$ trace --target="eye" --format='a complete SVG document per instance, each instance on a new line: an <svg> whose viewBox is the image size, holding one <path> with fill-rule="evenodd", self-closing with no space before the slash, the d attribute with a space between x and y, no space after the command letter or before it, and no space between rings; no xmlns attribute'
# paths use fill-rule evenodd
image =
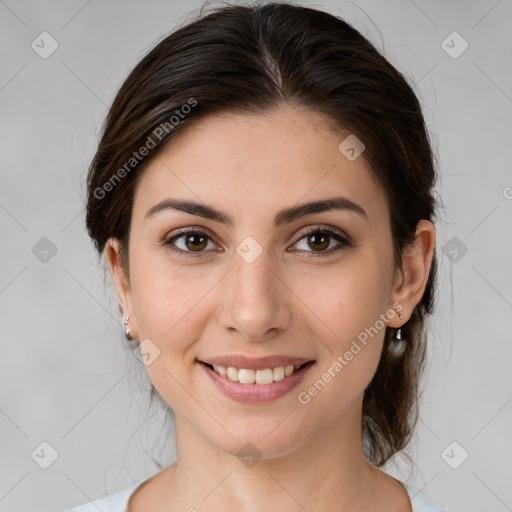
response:
<svg viewBox="0 0 512 512"><path fill-rule="evenodd" d="M209 241L215 246L210 236L204 232L198 230L188 229L183 229L166 240L164 245L169 245L169 248L174 252L179 254L188 253L187 256L189 255L194 257L200 255L208 246ZM177 244L178 240L182 243L181 247Z"/></svg>
<svg viewBox="0 0 512 512"><path fill-rule="evenodd" d="M305 252L320 253L316 255L327 255L352 245L351 241L344 235L330 227L326 227L322 228L316 228L303 233L296 245L300 243L305 238L304 246L314 249L310 252L306 247ZM331 243L333 239L340 243L332 248Z"/></svg>
<svg viewBox="0 0 512 512"><path fill-rule="evenodd" d="M300 244L302 240L307 239L305 243L306 249L298 248L307 252L317 253L318 256L331 254L346 247L351 247L352 243L348 237L344 236L341 232L329 227L317 228L301 233L301 237L295 245ZM179 255L196 257L205 252L210 242L214 246L209 249L215 249L216 245L208 234L202 231L194 229L182 229L164 241L164 245L168 245L171 250ZM339 244L333 248L331 244L334 238ZM307 247L312 248L311 252Z"/></svg>

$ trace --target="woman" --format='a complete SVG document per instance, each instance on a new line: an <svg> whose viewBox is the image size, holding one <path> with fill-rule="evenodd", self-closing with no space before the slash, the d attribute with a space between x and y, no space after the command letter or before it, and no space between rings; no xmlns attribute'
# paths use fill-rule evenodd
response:
<svg viewBox="0 0 512 512"><path fill-rule="evenodd" d="M378 469L409 442L417 415L418 384L425 355L426 316L433 311L436 269L434 222L437 203L433 196L436 177L432 153L419 102L401 74L357 31L341 19L317 10L280 3L258 6L228 6L200 18L169 35L142 59L121 87L107 117L102 138L88 174L87 228L100 254L105 253L122 314L126 338L136 340L152 385L151 394L158 393L175 414L177 460L155 475L124 490L78 508L74 512L93 510L142 512L199 511L442 511L421 494Z"/></svg>

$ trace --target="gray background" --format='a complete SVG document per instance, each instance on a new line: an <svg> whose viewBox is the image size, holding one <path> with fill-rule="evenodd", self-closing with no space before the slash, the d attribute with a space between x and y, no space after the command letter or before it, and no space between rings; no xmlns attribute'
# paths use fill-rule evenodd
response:
<svg viewBox="0 0 512 512"><path fill-rule="evenodd" d="M0 130L1 150L0 225L0 318L2 355L0 365L0 511L60 511L126 487L159 471L151 457L170 463L173 459L172 435L162 445L157 438L167 435L160 408L147 406L147 381L142 364L122 345L122 330L116 301L84 229L84 178L107 108L125 76L145 52L203 3L195 1L26 1L0 0ZM437 313L433 321L428 371L419 424L410 452L417 465L411 469L402 457L387 469L451 511L512 511L511 468L512 380L510 368L512 352L512 233L512 157L512 1L363 1L355 4L343 1L304 3L343 16L371 40L416 86L439 158L441 178L438 190L446 209L437 227L440 280ZM44 60L31 46L45 30L59 43L56 51ZM458 58L463 42L451 33L458 32L470 46Z"/></svg>

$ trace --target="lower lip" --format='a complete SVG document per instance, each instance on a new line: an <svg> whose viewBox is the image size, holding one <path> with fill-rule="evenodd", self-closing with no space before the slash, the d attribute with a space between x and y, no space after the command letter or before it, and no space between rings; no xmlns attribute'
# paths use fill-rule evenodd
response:
<svg viewBox="0 0 512 512"><path fill-rule="evenodd" d="M314 362L310 362L298 370L294 371L292 375L285 377L279 381L275 381L269 384L244 384L233 381L215 372L209 368L203 363L199 362L199 364L222 393L238 402L261 403L269 402L277 399L284 395L297 386L303 377L309 370L313 366Z"/></svg>

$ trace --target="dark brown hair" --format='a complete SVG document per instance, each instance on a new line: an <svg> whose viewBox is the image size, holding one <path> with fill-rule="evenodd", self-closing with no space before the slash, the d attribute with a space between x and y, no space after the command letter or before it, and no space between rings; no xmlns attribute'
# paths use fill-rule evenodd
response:
<svg viewBox="0 0 512 512"><path fill-rule="evenodd" d="M109 237L116 237L121 243L121 265L129 278L127 248L134 190L145 165L175 134L208 114L225 112L262 113L284 104L321 113L336 128L354 133L366 146L364 154L389 201L392 239L396 265L401 268L401 251L414 241L416 226L421 219L434 220L437 204L434 194L436 175L433 153L419 102L404 76L391 65L367 39L342 19L321 11L285 3L270 3L260 6L229 5L200 16L172 33L153 48L135 67L119 90L106 119L98 149L89 169L86 226L100 256ZM424 363L426 338L425 315L433 312L437 261L434 255L424 294L402 331L407 340L405 352L397 357L390 348L395 330L387 326L381 360L375 375L364 394L362 424L365 456L378 467L408 444L416 422L420 379ZM146 148L144 158L138 153L142 147Z"/></svg>

